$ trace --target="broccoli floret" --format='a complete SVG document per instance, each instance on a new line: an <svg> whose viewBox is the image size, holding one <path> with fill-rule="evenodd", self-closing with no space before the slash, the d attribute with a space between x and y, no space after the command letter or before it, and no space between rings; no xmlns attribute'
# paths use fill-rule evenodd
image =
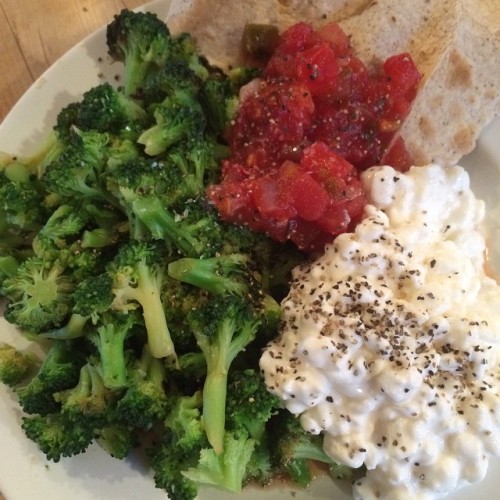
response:
<svg viewBox="0 0 500 500"><path fill-rule="evenodd" d="M37 367L38 363L37 359L33 354L21 351L17 349L13 346L6 343L0 343L0 382L8 386L12 387L16 386L28 378L34 371Z"/></svg>
<svg viewBox="0 0 500 500"><path fill-rule="evenodd" d="M201 289L174 279L167 274L164 279L162 291L162 301L165 307L165 312L171 336L176 347L176 352L180 355L184 356L195 351L200 351L197 347L196 340L192 334L187 318L188 314L193 310L197 308L208 300L208 293ZM180 365L178 370L175 371L175 376L179 375L183 378L189 379L192 372L189 370L185 372L187 368ZM186 377L182 376L186 373Z"/></svg>
<svg viewBox="0 0 500 500"><path fill-rule="evenodd" d="M200 84L200 80L189 66L189 61L183 58L177 57L170 57L158 71L151 73L147 76L143 92L144 106L147 108L156 103L162 102L168 96L172 94L179 89L190 90L196 93Z"/></svg>
<svg viewBox="0 0 500 500"><path fill-rule="evenodd" d="M234 294L242 296L248 292L249 288L249 283L254 280L248 267L249 259L247 254L230 254L201 259L187 257L171 262L168 266L168 270L169 276L175 279L198 287L216 294Z"/></svg>
<svg viewBox="0 0 500 500"><path fill-rule="evenodd" d="M110 84L105 82L91 88L84 93L80 101L70 103L59 112L54 130L62 140L68 140L74 128L87 131L110 132L114 134L136 136L138 130L147 123L147 113L141 106L132 99L124 95L121 89L116 89Z"/></svg>
<svg viewBox="0 0 500 500"><path fill-rule="evenodd" d="M171 395L170 399L175 400L165 422L164 434L158 443L147 450L148 459L153 472L156 486L167 491L169 497L181 500L194 500L199 488L198 484L184 476L183 471L198 465L201 449L209 447L203 427L201 417L201 409L203 400L200 390L191 395Z"/></svg>
<svg viewBox="0 0 500 500"><path fill-rule="evenodd" d="M153 113L155 121L155 124L143 131L137 139L138 143L144 145L145 154L152 156L159 155L180 142L198 138L202 136L205 130L206 123L205 116L196 95L189 91L182 89L178 89L168 96L162 102L155 105Z"/></svg>
<svg viewBox="0 0 500 500"><path fill-rule="evenodd" d="M45 204L45 200L46 192L36 176L29 168L17 161L10 164L0 172L0 209L2 210L6 223L27 232L32 231L37 231L43 224L48 214L47 208Z"/></svg>
<svg viewBox="0 0 500 500"><path fill-rule="evenodd" d="M132 449L138 446L138 437L136 429L131 426L119 424L105 426L96 430L95 435L95 439L98 445L105 450L108 454L114 458L121 460L125 459L129 454Z"/></svg>
<svg viewBox="0 0 500 500"><path fill-rule="evenodd" d="M282 405L280 399L268 391L260 373L257 369L249 368L250 369L236 370L230 372L228 386L228 396L226 404L226 416L228 428L246 429L250 436L258 442L262 440L266 433L266 424Z"/></svg>
<svg viewBox="0 0 500 500"><path fill-rule="evenodd" d="M112 252L112 245L91 246L89 240L93 237L85 234L93 230L87 229L92 223L91 219L96 215L92 206L84 207L76 203L65 203L55 209L33 240L32 245L34 254L39 258L48 262L58 261L62 267L66 268L66 273L76 283L90 276L103 270L103 263L107 258L107 254ZM87 213L86 208L90 208L93 214Z"/></svg>
<svg viewBox="0 0 500 500"><path fill-rule="evenodd" d="M111 307L115 310L125 312L138 307L142 309L149 347L152 355L157 358L166 358L171 364L176 364L176 354L166 320L164 308L161 298L162 284L166 272L167 256L164 246L157 242L145 242L131 241L121 247L116 257L107 268L113 281L112 290L115 297Z"/></svg>
<svg viewBox="0 0 500 500"><path fill-rule="evenodd" d="M3 283L6 278L10 278L16 274L19 266L19 262L16 255L15 257L15 252L10 253L12 254L2 255L0 253L0 291Z"/></svg>
<svg viewBox="0 0 500 500"><path fill-rule="evenodd" d="M174 439L169 435L160 443L154 447L147 450L149 464L153 472L155 485L160 489L165 490L170 498L178 500L195 500L198 494L199 486L193 481L184 476L183 471L197 464L199 452L197 453L184 451L180 447L176 446Z"/></svg>
<svg viewBox="0 0 500 500"><path fill-rule="evenodd" d="M62 457L70 457L84 452L92 442L94 437L93 428L85 424L75 423L59 413L54 414L26 416L22 418L22 428L29 439L36 443L47 459L58 463Z"/></svg>
<svg viewBox="0 0 500 500"><path fill-rule="evenodd" d="M119 202L129 221L130 234L132 239L146 239L150 233L134 212L134 203L137 198L158 200L166 208L192 197L195 193L193 187L180 168L172 162L162 161L154 159L139 158L123 164L114 169L113 177L108 180L108 189Z"/></svg>
<svg viewBox="0 0 500 500"><path fill-rule="evenodd" d="M90 425L97 427L106 421L110 406L110 401L114 393L105 386L101 370L96 361L92 360L87 362L81 367L78 381L75 386L65 390L54 393L54 399L61 404L61 413L67 416L71 421L78 422L85 422Z"/></svg>
<svg viewBox="0 0 500 500"><path fill-rule="evenodd" d="M45 415L59 411L60 406L54 398L54 393L73 387L78 381L80 369L84 362L85 353L81 344L75 341L68 343L64 341L54 341L36 374L30 379L28 383L15 389L20 404L26 413Z"/></svg>
<svg viewBox="0 0 500 500"><path fill-rule="evenodd" d="M203 387L203 421L208 440L216 453L222 453L224 445L225 419L228 371L234 359L255 337L260 321L253 309L243 298L232 295L218 295L194 311L190 313L189 321L198 344L205 357L207 365L207 373Z"/></svg>
<svg viewBox="0 0 500 500"><path fill-rule="evenodd" d="M66 200L79 199L88 203L95 201L99 204L105 203L112 204L114 200L105 189L105 171L107 163L107 146L110 140L110 135L92 130L86 131L73 127L63 151L58 158L47 166L42 181L48 190Z"/></svg>
<svg viewBox="0 0 500 500"><path fill-rule="evenodd" d="M117 413L122 420L128 424L146 430L148 430L158 423L163 421L165 417L167 409L167 396L165 390L164 384L166 380L166 369L162 360L152 356L147 345L146 345L140 358L134 364L130 370L129 378L130 382L123 397L120 399L117 405Z"/></svg>
<svg viewBox="0 0 500 500"><path fill-rule="evenodd" d="M209 140L198 138L182 144L179 147L170 149L167 159L169 163L175 165L183 177L183 184L185 184L191 197L202 196L208 184L215 182L219 175L219 164L217 160L216 146L215 143Z"/></svg>
<svg viewBox="0 0 500 500"><path fill-rule="evenodd" d="M103 426L108 422L108 418L112 415L116 398L116 392L106 387L104 381L101 367L98 361L91 356L88 361L81 367L77 384L73 387L55 393L54 398L61 406L60 413L65 416L68 420L79 424L89 426L95 429Z"/></svg>
<svg viewBox="0 0 500 500"><path fill-rule="evenodd" d="M212 485L233 492L237 493L241 492L247 472L247 468L251 460L255 447L255 441L248 437L247 433L243 431L225 432L223 443L223 452L217 452L212 448L206 448L201 450L198 464L183 471L182 475L199 485Z"/></svg>
<svg viewBox="0 0 500 500"><path fill-rule="evenodd" d="M271 419L268 433L270 440L270 448L272 451L272 457L273 467L278 471L289 476L292 480L301 486L305 487L311 482L312 478L309 465L311 460L323 463L333 467L337 465L323 450L321 435L313 435L304 430L300 423L299 419L286 410L282 410L279 414Z"/></svg>
<svg viewBox="0 0 500 500"><path fill-rule="evenodd" d="M201 391L196 391L193 395L187 396L175 397L175 402L165 421L165 426L174 433L176 445L185 451L191 452L207 445L206 438L201 418L201 412L203 400Z"/></svg>
<svg viewBox="0 0 500 500"><path fill-rule="evenodd" d="M52 212L38 232L33 241L33 247L35 255L46 260L61 259L61 250L70 246L70 240L73 240L80 233L87 222L87 218L81 208L70 203L59 206Z"/></svg>
<svg viewBox="0 0 500 500"><path fill-rule="evenodd" d="M78 284L73 294L74 305L72 310L74 314L84 317L92 318L94 322L97 322L99 315L109 310L114 298L112 290L113 279L106 271L98 275L91 276Z"/></svg>
<svg viewBox="0 0 500 500"><path fill-rule="evenodd" d="M207 118L208 128L216 137L224 137L228 124L233 114L233 103L234 95L231 90L231 85L229 80L226 75L220 74L215 78L211 78L204 81L201 87L199 96L202 107Z"/></svg>
<svg viewBox="0 0 500 500"><path fill-rule="evenodd" d="M107 25L106 37L109 55L115 60L124 63L124 95L140 97L147 75L163 65L169 56L173 42L166 24L159 19L155 14L148 12L135 12L125 9L114 17L113 21Z"/></svg>
<svg viewBox="0 0 500 500"><path fill-rule="evenodd" d="M208 78L212 72L218 69L211 67L205 57L200 53L193 37L189 33L183 32L174 38L174 44L171 57L173 59L180 59L186 61L189 67L200 80L204 80Z"/></svg>
<svg viewBox="0 0 500 500"><path fill-rule="evenodd" d="M126 345L127 338L132 336L134 329L138 323L138 316L132 312L123 312L109 311L100 315L96 326L87 334L87 338L93 343L98 350L102 377L104 386L109 389L121 389L128 385Z"/></svg>
<svg viewBox="0 0 500 500"><path fill-rule="evenodd" d="M105 82L91 89L84 93L81 105L79 109L78 120L74 125L85 130L96 130L100 132L110 132L119 134L128 129L136 129L147 122L147 113L141 106L125 95L119 90L112 87L109 83Z"/></svg>
<svg viewBox="0 0 500 500"><path fill-rule="evenodd" d="M62 108L57 115L56 119L56 123L53 128L55 136L62 141L66 141L70 137L73 132L73 129L79 121L79 116L81 105L81 101L73 101Z"/></svg>
<svg viewBox="0 0 500 500"><path fill-rule="evenodd" d="M67 318L72 308L72 293L74 286L72 279L65 272L64 266L57 262L49 262L37 257L32 257L20 264L15 275L4 280L2 290L8 301L5 312L5 319L25 331L34 332L42 332L61 325Z"/></svg>
<svg viewBox="0 0 500 500"><path fill-rule="evenodd" d="M207 257L215 255L223 247L224 243L222 236L223 226L215 209L206 203L204 198L188 200L180 207L183 211L176 211L175 207L167 208L162 204L161 200L155 197L141 197L137 196L131 201L134 212L147 228L154 239L163 240L174 250L182 256L197 257Z"/></svg>

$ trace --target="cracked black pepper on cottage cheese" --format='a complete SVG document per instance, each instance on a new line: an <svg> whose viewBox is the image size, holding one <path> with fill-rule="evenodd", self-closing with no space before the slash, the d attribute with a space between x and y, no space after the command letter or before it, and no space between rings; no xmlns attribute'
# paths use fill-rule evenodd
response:
<svg viewBox="0 0 500 500"><path fill-rule="evenodd" d="M290 292L283 302L284 324L279 337L265 349L260 362L268 388L283 399L288 410L299 415L304 428L315 434L324 433L324 450L335 460L356 468L365 464L367 475L353 485L354 498L428 499L442 497L468 483L483 479L491 456L500 456L499 340L500 336L500 286L484 272L485 242L478 228L484 216L484 204L470 191L468 174L460 167L446 168L431 164L402 174L389 167L376 167L364 172L362 179L369 201L364 219L353 232L339 236L316 261L296 267Z"/></svg>

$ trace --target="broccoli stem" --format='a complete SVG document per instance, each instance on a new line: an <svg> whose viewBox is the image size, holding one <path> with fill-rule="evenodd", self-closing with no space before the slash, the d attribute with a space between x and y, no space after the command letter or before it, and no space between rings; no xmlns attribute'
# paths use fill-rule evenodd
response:
<svg viewBox="0 0 500 500"><path fill-rule="evenodd" d="M110 389L119 389L125 387L128 381L126 361L124 354L124 347L125 339L128 334L128 329L117 327L112 323L100 326L97 330L97 335L93 335L92 338L97 345L101 358L102 372L102 376L105 386Z"/></svg>
<svg viewBox="0 0 500 500"><path fill-rule="evenodd" d="M67 324L60 328L46 332L41 333L39 337L46 338L64 340L76 339L84 335L83 329L90 317L74 313L70 317Z"/></svg>
<svg viewBox="0 0 500 500"><path fill-rule="evenodd" d="M247 255L239 254L231 254L217 257L203 259L189 258L183 258L170 263L168 267L168 272L171 277L175 279L198 287L216 294L231 293L238 295L243 295L248 289L248 285L244 283L240 276L248 259Z"/></svg>
<svg viewBox="0 0 500 500"><path fill-rule="evenodd" d="M148 335L148 343L152 356L156 358L166 358L173 361L176 366L177 359L173 342L170 335L160 294L156 282L152 280L149 268L145 263L138 263L138 285L136 289L136 296L132 297L142 305L144 319L146 328Z"/></svg>
<svg viewBox="0 0 500 500"><path fill-rule="evenodd" d="M214 353L209 357L213 358L207 360L208 366L207 374L203 389L203 423L208 440L217 454L222 453L224 446L225 418L227 391L228 367L226 361L228 354L221 349L223 352Z"/></svg>
<svg viewBox="0 0 500 500"><path fill-rule="evenodd" d="M159 199L155 197L145 197L143 198L137 198L133 201L132 206L133 211L136 215L144 224L156 239L164 239L173 241L177 248L186 254L190 255L194 253L199 253L198 242L179 226L175 219L164 207Z"/></svg>

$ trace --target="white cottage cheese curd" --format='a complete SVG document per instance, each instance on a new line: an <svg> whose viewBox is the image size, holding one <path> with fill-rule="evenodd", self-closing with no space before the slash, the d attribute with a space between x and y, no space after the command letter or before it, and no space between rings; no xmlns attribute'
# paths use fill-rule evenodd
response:
<svg viewBox="0 0 500 500"><path fill-rule="evenodd" d="M484 273L485 242L478 228L484 216L484 204L470 191L468 174L460 167L446 168L431 164L402 174L389 167L376 167L365 172L362 177L369 201L364 219L353 232L339 236L316 261L295 269L291 292L283 302L284 324L280 336L263 351L261 366L268 388L282 398L288 410L299 415L303 426L313 434L324 433L324 450L336 461L355 467L365 464L368 472L353 488L354 498L413 499L439 498L468 483L483 479L491 456L500 456L500 406L499 389L500 287Z"/></svg>

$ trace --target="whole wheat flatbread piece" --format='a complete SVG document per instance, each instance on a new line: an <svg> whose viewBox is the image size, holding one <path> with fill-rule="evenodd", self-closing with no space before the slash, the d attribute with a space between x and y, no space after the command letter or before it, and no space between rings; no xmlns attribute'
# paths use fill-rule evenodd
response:
<svg viewBox="0 0 500 500"><path fill-rule="evenodd" d="M166 21L172 33L189 32L197 41L204 55L214 64L224 69L240 64L243 60L243 55L241 49L241 40L243 29L247 23L255 23L272 24L282 30L300 20L308 21L313 24L318 24L324 22L326 18L337 21L355 14L369 4L371 0L225 0L172 0Z"/></svg>
<svg viewBox="0 0 500 500"><path fill-rule="evenodd" d="M340 22L344 30L350 34L353 45L364 62L382 61L391 55L400 52L410 52L417 66L424 75L421 87L413 106L400 131L416 164L426 164L432 162L449 165L458 163L461 157L472 150L481 131L494 117L500 114L500 2L496 0L379 0L370 4L363 12Z"/></svg>
<svg viewBox="0 0 500 500"><path fill-rule="evenodd" d="M337 21L349 35L358 56L368 64L379 63L391 55L403 52L410 52L423 76L421 88L410 113L402 125L400 132L416 164L435 162L447 165L457 164L461 157L472 150L481 131L494 117L500 114L500 0L285 0L230 2L223 0L173 0L167 22L173 33L187 31L193 34L201 49L211 62L226 68L241 61L240 41L243 28L247 22L275 24L281 30L298 21L305 21L317 26L329 21Z"/></svg>

